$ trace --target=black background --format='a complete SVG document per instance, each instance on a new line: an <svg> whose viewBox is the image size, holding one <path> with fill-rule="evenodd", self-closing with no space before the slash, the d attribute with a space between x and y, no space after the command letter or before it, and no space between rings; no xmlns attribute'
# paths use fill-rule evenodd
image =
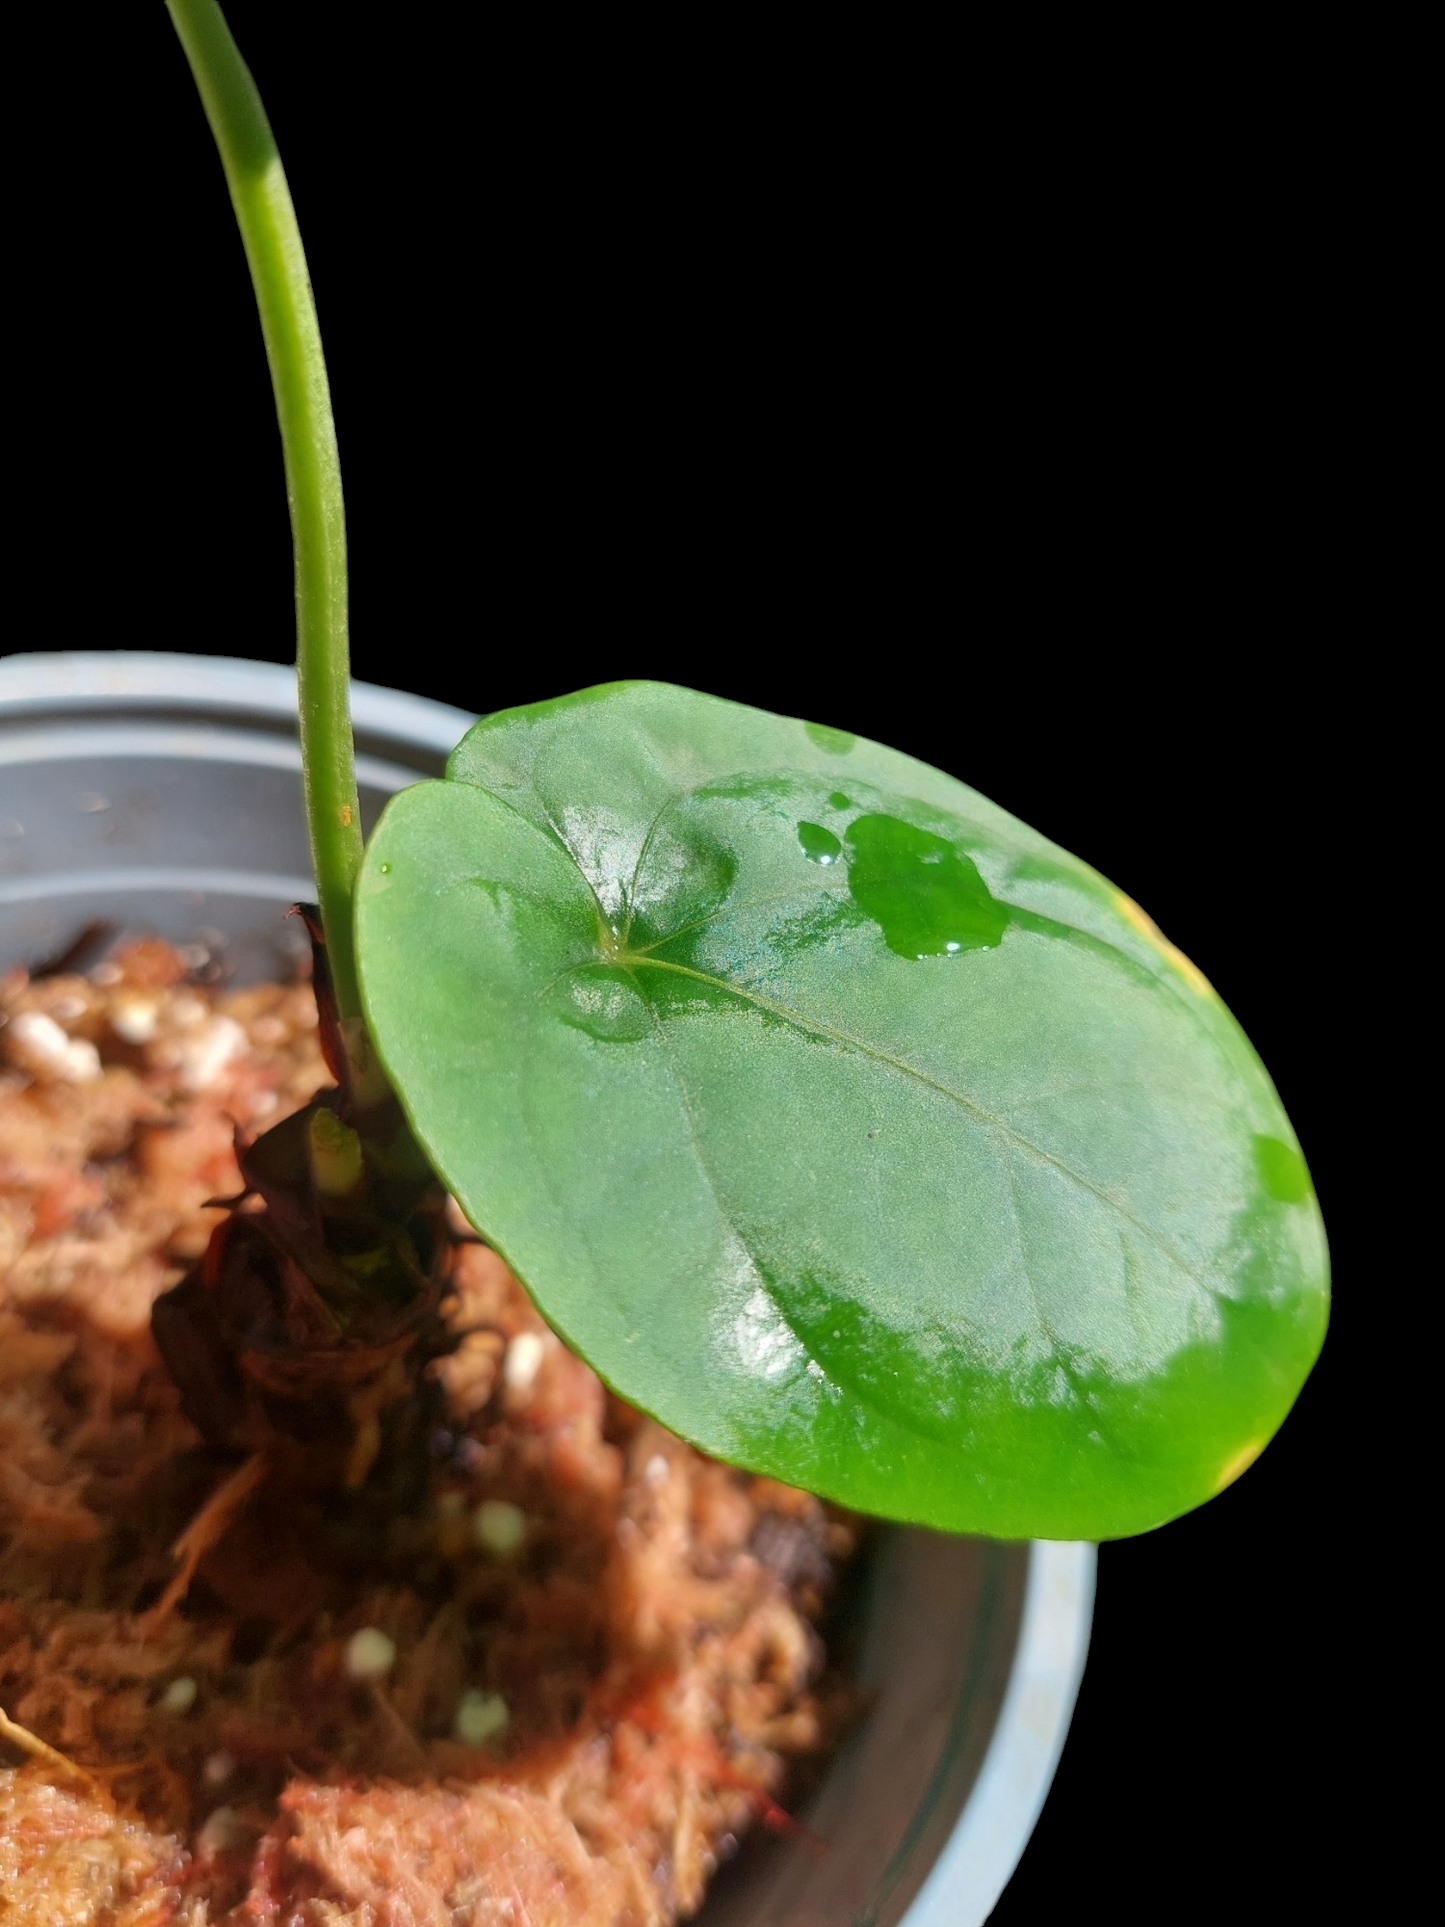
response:
<svg viewBox="0 0 1445 1927"><path fill-rule="evenodd" d="M820 119L820 141L788 143L778 114L716 115L695 144L639 82L590 94L586 49L461 45L348 8L229 9L267 98L303 225L330 362L347 488L357 674L481 711L624 675L656 676L861 731L937 762L1078 852L1135 896L1217 985L1260 1049L1298 1126L1334 1236L1340 1303L1327 1351L1279 1438L1239 1485L1187 1520L1101 1552L1094 1642L1072 1732L1044 1816L994 1919L1011 1927L1080 1909L1123 1923L1286 1919L1330 1891L1342 1683L1350 1639L1340 1498L1358 1450L1342 1390L1361 1272L1347 1217L1338 1033L1322 1012L1340 901L1340 708L1329 693L1331 537L1309 510L1327 432L1306 403L1314 371L1288 296L1288 268L1181 178L1169 218L1109 193L1103 148L1043 183L981 186L928 116L883 142L867 114ZM58 40L42 54L36 87L56 89L13 226L28 267L15 384L36 424L18 444L26 539L11 575L36 587L13 648L158 648L290 660L290 545L269 387L245 267L207 130L162 7L96 10L80 75Z"/></svg>

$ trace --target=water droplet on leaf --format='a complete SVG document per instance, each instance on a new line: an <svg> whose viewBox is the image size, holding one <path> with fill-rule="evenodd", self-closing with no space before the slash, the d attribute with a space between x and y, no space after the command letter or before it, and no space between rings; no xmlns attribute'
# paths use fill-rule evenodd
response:
<svg viewBox="0 0 1445 1927"><path fill-rule="evenodd" d="M1256 1135L1253 1140L1255 1160L1261 1181L1269 1196L1282 1203L1299 1203L1305 1201L1310 1194L1311 1185L1306 1165L1300 1153L1282 1140L1267 1135Z"/></svg>
<svg viewBox="0 0 1445 1927"><path fill-rule="evenodd" d="M797 828L798 840L804 855L812 861L825 865L834 863L842 853L842 844L838 837L822 826L806 821L799 821Z"/></svg>
<svg viewBox="0 0 1445 1927"><path fill-rule="evenodd" d="M804 724L807 735L815 745L833 754L846 754L852 750L857 740L855 734L833 727L809 722Z"/></svg>
<svg viewBox="0 0 1445 1927"><path fill-rule="evenodd" d="M870 814L857 818L847 829L850 892L861 910L877 923L889 948L899 955L919 959L994 947L1000 942L1008 923L1008 908L993 898L973 861L940 837L890 815Z"/></svg>

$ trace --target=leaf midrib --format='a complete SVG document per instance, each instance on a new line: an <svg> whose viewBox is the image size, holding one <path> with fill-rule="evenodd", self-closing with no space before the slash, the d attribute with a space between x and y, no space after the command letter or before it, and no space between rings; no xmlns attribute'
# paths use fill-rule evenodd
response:
<svg viewBox="0 0 1445 1927"><path fill-rule="evenodd" d="M1130 1224L1195 1284L1203 1285L1193 1267L1146 1223L1117 1199L1062 1159L1042 1147L975 1100L873 1043L813 1018L806 1017L771 998L717 976L640 953L618 961L631 973L639 969L659 970L691 979L764 1010L805 1034L811 1034L846 1047L926 1087L955 1104L978 1123L1081 1188Z"/></svg>

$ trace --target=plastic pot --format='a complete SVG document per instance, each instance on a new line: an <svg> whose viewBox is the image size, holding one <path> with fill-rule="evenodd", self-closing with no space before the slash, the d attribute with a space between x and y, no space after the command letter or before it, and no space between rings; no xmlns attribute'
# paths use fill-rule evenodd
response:
<svg viewBox="0 0 1445 1927"><path fill-rule="evenodd" d="M807 1836L755 1836L718 1876L699 1921L708 1927L981 1927L1017 1863L1041 1807L1068 1727L1086 1652L1096 1563L1093 1547L1074 1543L1001 1544L888 1527L871 1542L848 1629L872 1705L801 1813ZM285 907L311 895L290 671L268 665L188 656L120 653L22 656L0 663L0 968L54 956L94 919L202 948L238 980L290 971L300 936ZM394 790L440 770L471 717L436 703L361 684L353 697L363 818L368 825Z"/></svg>

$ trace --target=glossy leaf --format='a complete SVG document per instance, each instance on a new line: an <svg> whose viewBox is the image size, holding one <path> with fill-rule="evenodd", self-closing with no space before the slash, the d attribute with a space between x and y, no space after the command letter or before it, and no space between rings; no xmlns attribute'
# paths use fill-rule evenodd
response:
<svg viewBox="0 0 1445 1927"><path fill-rule="evenodd" d="M506 1255L555 1327L623 1394L708 1451L878 1514L1005 1536L1109 1537L1147 1529L1207 1498L1246 1466L1281 1422L1320 1347L1326 1316L1325 1241L1302 1157L1272 1086L1244 1037L1199 972L1098 874L950 777L868 741L663 685L615 684L487 719L467 735L448 773L391 801L366 856L357 916L364 999L376 1041L420 1138L475 1225Z"/></svg>

